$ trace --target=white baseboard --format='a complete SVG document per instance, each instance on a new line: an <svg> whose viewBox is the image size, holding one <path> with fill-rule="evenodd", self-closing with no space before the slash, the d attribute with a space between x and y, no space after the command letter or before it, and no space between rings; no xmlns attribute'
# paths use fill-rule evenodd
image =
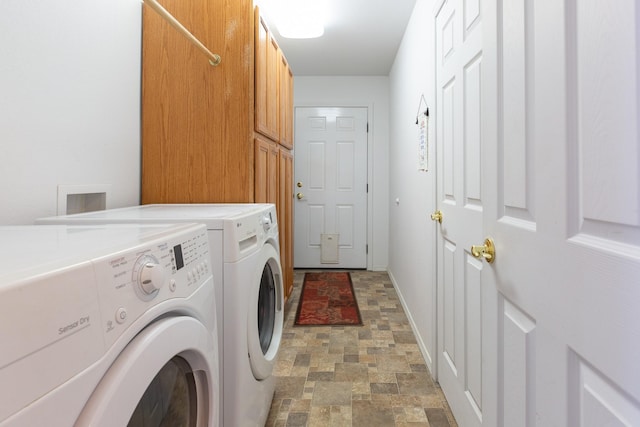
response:
<svg viewBox="0 0 640 427"><path fill-rule="evenodd" d="M428 349L419 333L410 311L395 279L392 272L387 268L387 272L400 301L404 311L407 317L417 342L423 358L432 377L435 381L437 378L437 373L434 371L435 367L432 357L428 350Z"/></svg>

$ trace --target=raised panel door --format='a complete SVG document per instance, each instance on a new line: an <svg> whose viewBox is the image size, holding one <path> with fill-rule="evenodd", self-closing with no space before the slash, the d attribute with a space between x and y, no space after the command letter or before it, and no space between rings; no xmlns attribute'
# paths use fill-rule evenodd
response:
<svg viewBox="0 0 640 427"><path fill-rule="evenodd" d="M278 46L264 20L259 16L259 8L255 8L255 97L255 130L275 141L279 141L279 116L280 112L279 105L278 71L279 67Z"/></svg>
<svg viewBox="0 0 640 427"><path fill-rule="evenodd" d="M277 208L279 229L281 261L284 279L284 289L285 299L290 296L293 286L293 246L292 235L293 231L292 224L293 220L292 216L293 180L293 156L289 150L281 147L279 151L279 179L278 186L279 194Z"/></svg>
<svg viewBox="0 0 640 427"><path fill-rule="evenodd" d="M640 217L639 92L640 82L639 25L640 7L635 0L608 2L597 0L494 1L484 2L485 47L484 104L483 186L485 197L484 231L496 240L496 261L483 271L484 278L497 284L498 296L499 426L640 426L640 340Z"/></svg>
<svg viewBox="0 0 640 427"><path fill-rule="evenodd" d="M482 223L486 202L481 186L484 168L480 158L484 142L481 136L481 126L483 118L481 81L483 73L482 18L478 1L446 0L436 16L437 147L437 204L443 215L437 237L438 341L436 368L438 380L460 426L495 426L496 382L492 363L495 358L495 313L490 309L495 305L496 293L494 284L482 279L487 264L475 258L470 249L472 245L480 245L484 239Z"/></svg>
<svg viewBox="0 0 640 427"><path fill-rule="evenodd" d="M280 81L279 85L280 89L280 144L289 149L293 149L293 75L286 59L281 51L279 51L279 69Z"/></svg>
<svg viewBox="0 0 640 427"><path fill-rule="evenodd" d="M297 107L296 112L296 150L295 175L296 187L295 208L295 236L296 268L365 268L367 263L366 217L367 207L367 124L368 112L366 108L348 107ZM331 237L335 246L328 245L325 237Z"/></svg>
<svg viewBox="0 0 640 427"><path fill-rule="evenodd" d="M254 198L255 203L276 203L278 195L277 189L278 175L278 164L279 154L277 144L269 140L259 137L255 138L254 175L254 185L255 191Z"/></svg>

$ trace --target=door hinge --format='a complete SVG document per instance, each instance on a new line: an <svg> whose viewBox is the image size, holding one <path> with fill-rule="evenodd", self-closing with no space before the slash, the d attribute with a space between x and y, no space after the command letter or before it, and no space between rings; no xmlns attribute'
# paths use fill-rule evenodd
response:
<svg viewBox="0 0 640 427"><path fill-rule="evenodd" d="M369 191L369 186L367 182L366 187L366 193L370 192Z"/></svg>
<svg viewBox="0 0 640 427"><path fill-rule="evenodd" d="M367 121L366 130L367 134L369 131L369 124Z"/></svg>
<svg viewBox="0 0 640 427"><path fill-rule="evenodd" d="M368 244L366 244L366 254L368 254Z"/></svg>

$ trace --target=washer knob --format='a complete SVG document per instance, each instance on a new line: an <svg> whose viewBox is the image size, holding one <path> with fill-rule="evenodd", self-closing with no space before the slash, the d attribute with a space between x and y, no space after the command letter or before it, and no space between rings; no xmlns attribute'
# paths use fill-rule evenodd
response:
<svg viewBox="0 0 640 427"><path fill-rule="evenodd" d="M165 270L154 257L146 256L138 261L138 272L137 283L139 288L145 295L154 296L163 285L164 285L166 277Z"/></svg>
<svg viewBox="0 0 640 427"><path fill-rule="evenodd" d="M271 223L273 222L270 214L267 214L263 216L262 221L261 221L265 232L270 230L273 224Z"/></svg>

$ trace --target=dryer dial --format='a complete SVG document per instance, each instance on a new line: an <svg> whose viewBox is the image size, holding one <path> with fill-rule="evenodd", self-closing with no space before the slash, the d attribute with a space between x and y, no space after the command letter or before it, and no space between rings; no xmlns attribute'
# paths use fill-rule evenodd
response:
<svg viewBox="0 0 640 427"><path fill-rule="evenodd" d="M138 259L134 268L134 282L140 292L138 293L145 299L149 299L153 298L164 284L166 280L166 275L165 270L154 256L146 255Z"/></svg>

